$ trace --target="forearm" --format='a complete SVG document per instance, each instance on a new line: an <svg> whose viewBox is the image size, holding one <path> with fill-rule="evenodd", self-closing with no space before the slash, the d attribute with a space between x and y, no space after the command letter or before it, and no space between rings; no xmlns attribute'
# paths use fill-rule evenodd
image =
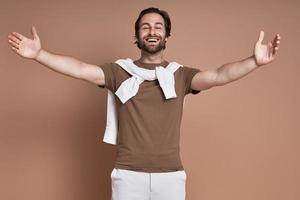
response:
<svg viewBox="0 0 300 200"><path fill-rule="evenodd" d="M217 78L216 76L217 85L223 85L239 79L243 77L255 69L259 68L258 67L258 65L256 63L254 56L251 56L247 58L240 61L229 63L223 65L217 69Z"/></svg>
<svg viewBox="0 0 300 200"><path fill-rule="evenodd" d="M36 58L34 59L38 62L53 70L62 74L70 76L76 78L80 78L81 70L81 64L82 62L72 57L68 56L59 55L51 53L45 50L41 49Z"/></svg>

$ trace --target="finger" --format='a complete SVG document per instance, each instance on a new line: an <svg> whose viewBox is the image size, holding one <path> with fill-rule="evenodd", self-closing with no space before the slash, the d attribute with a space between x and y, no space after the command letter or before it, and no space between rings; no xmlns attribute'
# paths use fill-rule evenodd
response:
<svg viewBox="0 0 300 200"><path fill-rule="evenodd" d="M20 43L20 40L19 39L12 35L8 35L8 38L18 44Z"/></svg>
<svg viewBox="0 0 300 200"><path fill-rule="evenodd" d="M272 53L273 59L274 57L277 53L279 49L280 40L281 38L279 34L276 34L276 35L274 39L272 51Z"/></svg>
<svg viewBox="0 0 300 200"><path fill-rule="evenodd" d="M272 54L269 58L269 62L272 62L275 58L276 57Z"/></svg>
<svg viewBox="0 0 300 200"><path fill-rule="evenodd" d="M19 44L18 44L11 40L9 40L9 42L13 47L18 48L19 48Z"/></svg>
<svg viewBox="0 0 300 200"><path fill-rule="evenodd" d="M34 37L35 40L38 36L35 26L32 26L31 30L32 34Z"/></svg>
<svg viewBox="0 0 300 200"><path fill-rule="evenodd" d="M269 56L269 61L270 61L274 60L276 52L274 49L275 49L273 46L271 49L270 47Z"/></svg>
<svg viewBox="0 0 300 200"><path fill-rule="evenodd" d="M22 35L16 32L12 32L12 34L20 40L22 41L25 37Z"/></svg>
<svg viewBox="0 0 300 200"><path fill-rule="evenodd" d="M12 46L12 50L15 52L19 53L19 50L17 48L13 47Z"/></svg>
<svg viewBox="0 0 300 200"><path fill-rule="evenodd" d="M276 43L273 44L274 47L279 47L279 42L277 40Z"/></svg>
<svg viewBox="0 0 300 200"><path fill-rule="evenodd" d="M277 34L277 40L278 42L276 43L280 43L280 40L281 38L279 34Z"/></svg>
<svg viewBox="0 0 300 200"><path fill-rule="evenodd" d="M278 34L276 34L276 43L280 43L281 36Z"/></svg>
<svg viewBox="0 0 300 200"><path fill-rule="evenodd" d="M278 46L280 42L280 40L277 36L273 39L272 44L273 42L273 46Z"/></svg>
<svg viewBox="0 0 300 200"><path fill-rule="evenodd" d="M276 55L278 51L279 47L274 47L273 52L274 55Z"/></svg>
<svg viewBox="0 0 300 200"><path fill-rule="evenodd" d="M274 47L271 42L268 44L268 57L272 57L274 51Z"/></svg>
<svg viewBox="0 0 300 200"><path fill-rule="evenodd" d="M258 41L260 43L262 43L264 36L264 31L260 31L260 33Z"/></svg>
<svg viewBox="0 0 300 200"><path fill-rule="evenodd" d="M276 36L272 41L272 46L275 46L273 47L277 46L277 41Z"/></svg>

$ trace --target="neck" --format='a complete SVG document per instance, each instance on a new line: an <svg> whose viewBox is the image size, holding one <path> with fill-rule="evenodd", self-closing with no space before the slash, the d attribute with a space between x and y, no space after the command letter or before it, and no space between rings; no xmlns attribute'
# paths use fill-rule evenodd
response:
<svg viewBox="0 0 300 200"><path fill-rule="evenodd" d="M142 50L141 52L141 56L139 60L140 62L145 63L150 63L148 64L155 63L161 63L165 61L163 58L163 50L160 51L154 54L151 54Z"/></svg>

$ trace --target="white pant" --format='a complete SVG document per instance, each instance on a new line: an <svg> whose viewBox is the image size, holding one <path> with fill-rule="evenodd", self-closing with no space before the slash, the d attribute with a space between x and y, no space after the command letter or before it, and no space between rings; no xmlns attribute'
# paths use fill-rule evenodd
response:
<svg viewBox="0 0 300 200"><path fill-rule="evenodd" d="M161 172L155 173L141 172L129 170L121 169L114 168L111 173L112 195L111 200L185 200L186 190L185 191L186 181L186 174L184 170L177 171L171 172Z"/></svg>

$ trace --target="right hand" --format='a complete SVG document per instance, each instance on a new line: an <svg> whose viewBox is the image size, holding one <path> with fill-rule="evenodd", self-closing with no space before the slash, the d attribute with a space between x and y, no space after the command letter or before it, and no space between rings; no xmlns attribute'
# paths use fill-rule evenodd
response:
<svg viewBox="0 0 300 200"><path fill-rule="evenodd" d="M38 34L37 36L37 32L34 26L32 26L31 31L33 36L33 40L26 37L16 32L13 32L8 35L9 40L8 41L12 47L12 50L22 57L27 58L36 59L41 49L41 44Z"/></svg>

